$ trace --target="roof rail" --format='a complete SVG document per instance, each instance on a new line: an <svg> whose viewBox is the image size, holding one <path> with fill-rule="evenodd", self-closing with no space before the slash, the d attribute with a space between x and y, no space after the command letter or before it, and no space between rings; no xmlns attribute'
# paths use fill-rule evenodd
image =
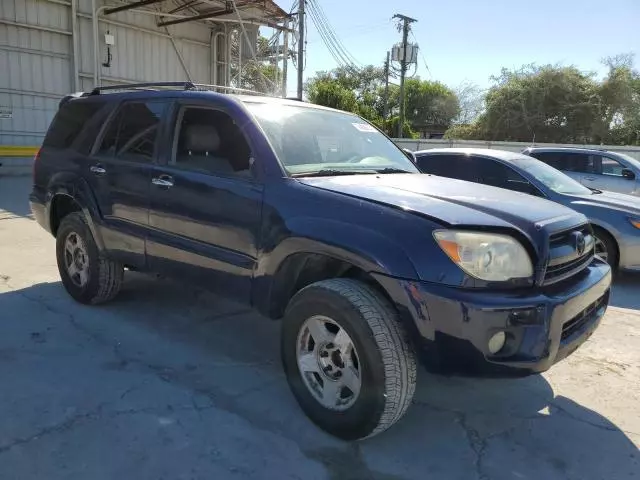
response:
<svg viewBox="0 0 640 480"><path fill-rule="evenodd" d="M109 86L104 86L96 87L87 95L99 95L102 91L115 90L126 90L147 89L161 87L180 87L185 90L190 90L195 89L195 85L191 81L181 82L155 82L143 83L125 84Z"/></svg>
<svg viewBox="0 0 640 480"><path fill-rule="evenodd" d="M243 94L265 96L270 96L274 97L276 95L270 95L270 94L253 90L235 87L225 86L206 84L194 84L194 87L199 90L201 89L203 90L218 91Z"/></svg>
<svg viewBox="0 0 640 480"><path fill-rule="evenodd" d="M151 90L159 88L179 88L184 90L201 91L211 91L225 93L232 93L265 96L280 98L275 95L271 95L267 93L242 88L226 86L205 84L196 84L189 81L183 81L181 82L152 82L146 83L124 84L96 87L89 92L82 93L82 96L89 96L98 95L105 91L118 90Z"/></svg>

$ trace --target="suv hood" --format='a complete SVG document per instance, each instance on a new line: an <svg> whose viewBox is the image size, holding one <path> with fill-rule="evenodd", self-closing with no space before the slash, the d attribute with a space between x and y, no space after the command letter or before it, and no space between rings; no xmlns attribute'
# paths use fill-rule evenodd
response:
<svg viewBox="0 0 640 480"><path fill-rule="evenodd" d="M450 226L460 225L516 228L530 237L535 237L537 232L543 230L549 233L570 228L587 221L585 216L559 204L525 194L469 182L424 174L392 174L380 175L371 174L363 175L311 178L297 178L301 183L397 208L429 218L438 223Z"/></svg>

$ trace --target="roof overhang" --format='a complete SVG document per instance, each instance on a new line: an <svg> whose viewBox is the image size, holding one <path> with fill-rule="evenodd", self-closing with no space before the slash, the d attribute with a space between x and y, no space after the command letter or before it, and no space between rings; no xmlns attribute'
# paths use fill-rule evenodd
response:
<svg viewBox="0 0 640 480"><path fill-rule="evenodd" d="M256 25L262 25L281 30L287 29L283 22L291 16L281 8L272 0L116 0L113 6L105 9L104 14L108 15L128 10L141 9L149 10L158 15L158 26L166 26L197 21L209 24L222 23L239 23L243 22Z"/></svg>

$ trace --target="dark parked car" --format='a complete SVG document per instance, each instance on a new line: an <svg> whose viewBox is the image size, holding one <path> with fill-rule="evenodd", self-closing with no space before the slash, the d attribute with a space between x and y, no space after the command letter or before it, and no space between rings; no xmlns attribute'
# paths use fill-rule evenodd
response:
<svg viewBox="0 0 640 480"><path fill-rule="evenodd" d="M611 151L579 148L539 147L526 148L522 153L538 159L562 171L587 187L607 191L640 196L640 161L626 154Z"/></svg>
<svg viewBox="0 0 640 480"><path fill-rule="evenodd" d="M530 194L556 202L582 213L591 221L596 237L596 254L607 261L612 267L627 270L640 270L640 200L636 197L586 188L560 171L534 158L516 153L497 150L462 148L454 149L437 149L415 152L418 165L421 171L450 178L461 179Z"/></svg>
<svg viewBox="0 0 640 480"><path fill-rule="evenodd" d="M124 268L158 272L190 280L251 305L266 316L282 320L281 353L288 382L302 409L322 428L346 440L376 435L403 417L415 391L417 352L442 365L462 358L494 370L525 373L541 372L571 353L595 331L608 304L611 273L608 265L593 255L594 238L585 216L550 202L490 187L422 175L406 155L378 130L355 115L293 101L261 97L222 95L185 83L180 89L113 92L101 89L62 101L35 162L31 207L37 221L56 237L57 262L64 287L79 303L96 304L113 299L121 288Z"/></svg>

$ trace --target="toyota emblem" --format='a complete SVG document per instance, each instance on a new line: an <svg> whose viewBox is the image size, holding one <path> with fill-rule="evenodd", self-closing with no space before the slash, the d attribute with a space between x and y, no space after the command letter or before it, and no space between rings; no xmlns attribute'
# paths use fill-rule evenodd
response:
<svg viewBox="0 0 640 480"><path fill-rule="evenodd" d="M585 238L582 232L573 232L572 235L574 246L578 254L578 255L582 255L584 252L586 247L586 243Z"/></svg>

